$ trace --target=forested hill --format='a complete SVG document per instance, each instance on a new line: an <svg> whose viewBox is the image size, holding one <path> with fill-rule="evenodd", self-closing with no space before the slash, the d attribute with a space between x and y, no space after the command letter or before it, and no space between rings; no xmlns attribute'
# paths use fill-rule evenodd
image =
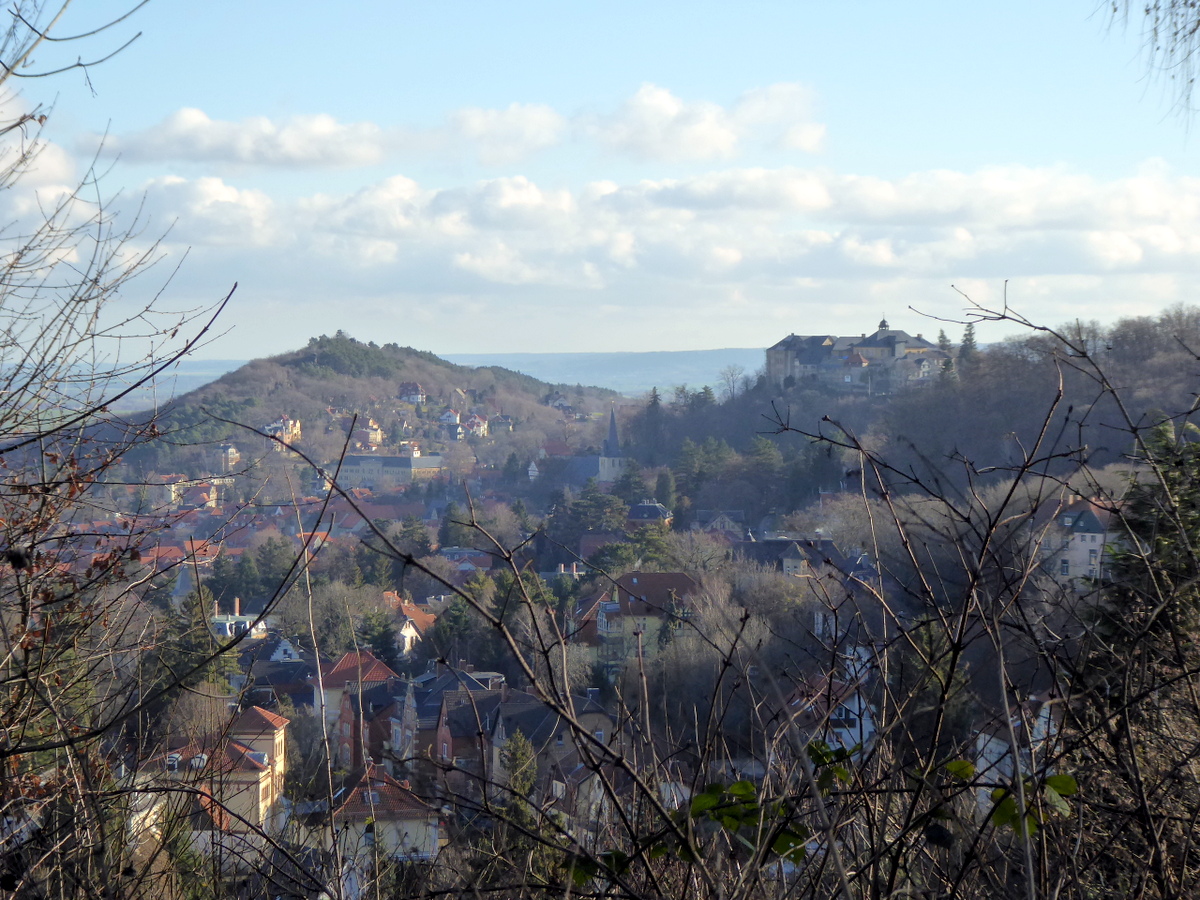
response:
<svg viewBox="0 0 1200 900"><path fill-rule="evenodd" d="M609 389L549 383L499 367L469 367L452 364L428 352L392 344L363 343L340 331L332 336L313 337L305 348L273 357L252 361L206 385L172 400L157 414L158 428L170 438L142 449L139 462L161 469L173 456L186 471L186 463L217 442L252 440L244 425L260 428L284 417L301 420L307 445L321 456L327 451L336 457L344 435L332 427L343 412L377 420L392 446L405 437L422 437L421 424L450 406L465 415L477 409L488 416L507 415L531 432L541 432L561 420L563 413L547 404L548 398L563 396L577 415L598 418L619 395ZM400 385L418 383L427 397L425 404L400 403ZM330 441L321 441L324 432L330 432Z"/></svg>

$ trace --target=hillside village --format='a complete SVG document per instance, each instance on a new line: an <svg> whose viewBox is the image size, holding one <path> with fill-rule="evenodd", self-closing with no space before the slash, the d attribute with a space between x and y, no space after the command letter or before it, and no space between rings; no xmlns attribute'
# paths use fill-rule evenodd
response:
<svg viewBox="0 0 1200 900"><path fill-rule="evenodd" d="M462 854L514 811L512 792L581 848L604 848L621 825L621 806L641 802L647 782L669 803L684 802L708 782L771 784L815 741L853 761L874 753L889 669L913 665L894 630L924 628L919 597L890 558L845 521L854 499L840 470L801 511L767 505L753 487L785 478L788 464L772 440L759 436L745 455L715 441L685 442L673 466L647 463L662 400L600 404L552 389L539 396L539 415L494 413L477 388L427 385L375 377L365 406L329 406L304 419L296 409L190 449L189 471L118 479L62 536L61 568L89 574L120 559L119 581L137 585L127 616L203 662L184 701L159 702L141 731L108 751L115 775L132 798L127 826L140 865L169 869L182 859L209 860L221 879L249 886L246 895L319 897L333 881L354 897L388 859L409 864ZM1013 663L1004 697L984 677L994 651L974 647L969 702L960 701L958 737L978 770L1012 775L1056 737L1058 683L1041 663ZM962 358L886 325L862 340L790 337L769 350L760 386L811 377L843 390L833 371L878 369L920 391L954 377ZM1020 530L1036 549L1029 586L1041 604L1082 595L1101 580L1117 534L1111 501L1068 494L1032 509ZM35 884L44 812L10 793L5 865ZM745 506L709 509L692 505L723 472L736 473ZM141 698L135 650L111 690ZM676 391L675 413L712 402L684 388ZM720 706L721 722L697 731L697 711ZM50 633L53 616L34 612L27 633ZM549 418L573 442L551 437L532 424ZM736 689L717 677L723 659L740 673ZM325 347L356 354L364 346L341 337ZM746 629L764 635L751 647L741 644Z"/></svg>

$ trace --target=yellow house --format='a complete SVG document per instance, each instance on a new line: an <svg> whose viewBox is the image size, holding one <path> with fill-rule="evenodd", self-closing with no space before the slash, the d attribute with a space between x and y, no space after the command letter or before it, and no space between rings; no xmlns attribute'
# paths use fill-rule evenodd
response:
<svg viewBox="0 0 1200 900"><path fill-rule="evenodd" d="M365 859L375 855L416 860L432 860L440 849L442 833L439 813L409 789L407 782L395 779L380 766L372 762L348 776L334 797L331 822L326 824L322 843L329 845L331 823L342 853L348 859Z"/></svg>
<svg viewBox="0 0 1200 900"><path fill-rule="evenodd" d="M286 718L257 707L244 710L223 732L207 735L153 758L146 776L155 789L149 792L157 809L154 815L145 817L159 828L185 827L194 848L212 855L224 850L232 868L251 864L251 850L268 846L262 836L278 832L284 826L281 805L286 769Z"/></svg>

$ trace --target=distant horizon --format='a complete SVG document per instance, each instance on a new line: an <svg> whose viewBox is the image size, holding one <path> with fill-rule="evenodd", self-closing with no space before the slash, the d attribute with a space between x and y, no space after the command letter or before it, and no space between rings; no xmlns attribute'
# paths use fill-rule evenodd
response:
<svg viewBox="0 0 1200 900"><path fill-rule="evenodd" d="M718 386L721 369L731 365L742 367L745 375L753 377L765 361L765 348L746 347L697 350L633 351L536 352L465 354L434 354L449 363L471 367L498 366L525 374L550 384L582 384L614 390L628 397L636 397L656 386L666 391L679 384ZM252 361L229 358L194 358L188 357L158 379L158 389L174 379L176 388L170 393L175 396L195 390ZM124 405L132 409L146 401L139 391ZM616 368L611 364L618 358L623 364Z"/></svg>

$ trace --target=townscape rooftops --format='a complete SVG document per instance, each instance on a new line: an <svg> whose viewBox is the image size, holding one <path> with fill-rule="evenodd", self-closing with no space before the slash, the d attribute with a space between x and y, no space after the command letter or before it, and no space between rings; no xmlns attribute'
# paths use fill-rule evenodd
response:
<svg viewBox="0 0 1200 900"><path fill-rule="evenodd" d="M289 719L257 706L251 706L244 711L230 728L230 734L259 734L284 728L289 724Z"/></svg>
<svg viewBox="0 0 1200 900"><path fill-rule="evenodd" d="M324 670L323 677L327 685L337 686L347 681L361 682L384 681L390 678L399 678L397 674L368 651L364 650L348 651L335 663Z"/></svg>
<svg viewBox="0 0 1200 900"><path fill-rule="evenodd" d="M401 819L410 818L424 818L434 814L434 810L418 796L390 775L379 765L372 762L347 776L334 800L336 806L332 814L335 819L365 820L371 818Z"/></svg>

